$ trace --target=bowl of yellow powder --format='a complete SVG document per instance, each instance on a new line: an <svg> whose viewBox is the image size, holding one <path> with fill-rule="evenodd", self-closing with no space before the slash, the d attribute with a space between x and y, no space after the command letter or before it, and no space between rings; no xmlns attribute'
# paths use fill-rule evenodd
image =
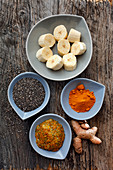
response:
<svg viewBox="0 0 113 170"><path fill-rule="evenodd" d="M63 89L61 95L61 104L64 111L68 116L74 119L79 120L86 120L91 118L95 116L99 111L100 110L103 103L105 91L105 86L95 81L89 79L83 78L78 78L74 79L68 83L66 85Z"/></svg>

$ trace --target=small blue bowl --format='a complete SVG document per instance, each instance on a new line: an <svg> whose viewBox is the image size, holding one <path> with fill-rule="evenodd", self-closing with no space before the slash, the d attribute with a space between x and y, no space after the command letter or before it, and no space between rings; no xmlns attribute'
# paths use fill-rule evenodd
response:
<svg viewBox="0 0 113 170"><path fill-rule="evenodd" d="M11 82L8 88L8 97L9 103L10 103L12 107L21 119L24 120L40 112L47 104L49 100L50 96L50 90L48 84L42 77L35 73L31 72L24 72L26 73L22 73L15 77ZM38 80L43 85L45 92L45 97L43 102L42 105L37 108L37 109L27 112L22 111L20 108L18 108L13 99L13 89L15 85L18 81L22 79L23 78L33 78Z"/></svg>
<svg viewBox="0 0 113 170"><path fill-rule="evenodd" d="M63 160L67 156L71 143L72 138L72 134L70 126L66 120L60 116L56 114L50 113L48 114L46 114L39 117L34 121L30 129L29 135L29 139L32 146L35 151L41 155L45 157L51 158L54 159L58 159ZM65 135L65 138L62 146L58 151L54 152L45 150L38 147L36 143L35 132L36 126L46 120L48 120L49 119L53 119L57 121L63 126Z"/></svg>
<svg viewBox="0 0 113 170"><path fill-rule="evenodd" d="M61 95L61 104L64 111L68 116L74 119L79 120L85 120L89 119L93 117L98 113L101 108L104 98L105 90L105 86L92 80L84 78L78 78L74 79L67 84L63 89ZM96 98L96 101L93 107L87 112L79 113L73 110L69 104L69 94L71 90L75 89L77 85L79 85L80 84L84 84L85 88L86 89L90 89L88 90L93 91Z"/></svg>

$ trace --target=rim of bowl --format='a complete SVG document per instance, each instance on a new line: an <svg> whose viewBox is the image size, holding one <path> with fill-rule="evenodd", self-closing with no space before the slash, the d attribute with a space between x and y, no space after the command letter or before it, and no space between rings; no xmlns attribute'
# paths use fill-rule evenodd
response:
<svg viewBox="0 0 113 170"><path fill-rule="evenodd" d="M79 15L65 14L59 14L57 15L52 15L44 18L39 21L33 26L28 34L26 41L26 50L27 58L29 62L32 67L36 72L45 78L50 79L48 80L58 81L62 81L69 80L78 76L79 75L86 69L90 62L92 57L93 50L93 46L92 41L91 34L85 19L83 19L85 18ZM89 36L91 44L91 52L90 57L85 67L77 74L75 75L77 76L74 75L70 77L65 79L66 78L62 79L55 79L54 77L54 79L44 75L45 74L40 74L41 73L36 70L38 69L35 69L29 58L28 49L27 51L28 42L30 35L33 30L38 24L47 19L55 17L60 17L61 16L70 16L75 17L82 18L85 24L88 31Z"/></svg>

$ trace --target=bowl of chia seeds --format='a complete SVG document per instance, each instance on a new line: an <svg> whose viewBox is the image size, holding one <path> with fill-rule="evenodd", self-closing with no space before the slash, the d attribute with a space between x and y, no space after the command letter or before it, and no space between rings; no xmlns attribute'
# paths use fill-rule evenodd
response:
<svg viewBox="0 0 113 170"><path fill-rule="evenodd" d="M31 72L25 72L18 75L13 79L9 85L8 90L8 100L12 107L22 120L24 120L40 112L47 104L49 100L50 96L50 91L48 83L40 76L38 74Z"/></svg>

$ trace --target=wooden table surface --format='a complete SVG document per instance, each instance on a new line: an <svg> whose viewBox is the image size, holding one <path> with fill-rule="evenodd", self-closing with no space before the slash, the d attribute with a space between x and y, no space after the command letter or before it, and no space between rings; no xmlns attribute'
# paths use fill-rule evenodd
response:
<svg viewBox="0 0 113 170"><path fill-rule="evenodd" d="M41 169L45 170L49 169L64 170L113 170L113 6L110 5L108 1L98 2L94 0L91 1L83 0L16 0L0 0L0 37L1 35L0 44L0 81L1 85L0 92L1 90L0 101L1 108L0 117L0 169ZM38 114L24 121L19 118L10 105L7 98L7 88L12 79L21 72L30 71L34 72L27 59L25 49L26 38L33 25L44 17L56 14L75 14L83 16L85 18L91 32L93 43L93 54L91 62L85 71L77 77L85 77L96 81L105 85L106 91L104 101L101 109L96 116L87 122L92 126L98 126L98 131L97 136L102 139L102 144L97 146L86 140L83 141L83 153L80 155L75 152L73 146L71 145L69 152L65 160L60 161L46 158L41 156L34 151L29 142L29 130L31 125L38 116ZM64 85L69 81L58 82L47 80L51 90L51 97L48 105L39 115L50 112L58 114L65 118L70 124L70 119L63 111L60 104L60 95Z"/></svg>

